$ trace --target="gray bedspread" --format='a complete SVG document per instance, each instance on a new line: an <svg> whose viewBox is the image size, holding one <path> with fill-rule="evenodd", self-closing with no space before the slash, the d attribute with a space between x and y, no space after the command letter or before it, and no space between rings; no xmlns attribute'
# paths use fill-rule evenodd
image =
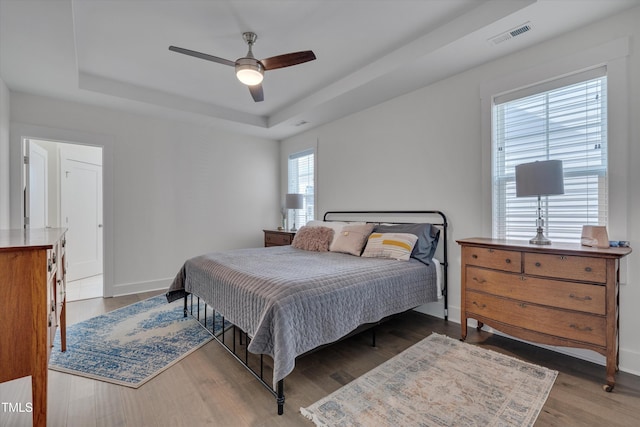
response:
<svg viewBox="0 0 640 427"><path fill-rule="evenodd" d="M213 308L252 337L248 350L253 353L270 355L274 362L273 385L294 369L296 357L321 345L336 341L362 324L371 323L437 299L435 267L426 265L416 260L398 261L387 259L365 258L333 252L310 252L287 246L235 250L198 256L187 261L176 277L167 294L169 300L177 298L186 291L202 298Z"/></svg>

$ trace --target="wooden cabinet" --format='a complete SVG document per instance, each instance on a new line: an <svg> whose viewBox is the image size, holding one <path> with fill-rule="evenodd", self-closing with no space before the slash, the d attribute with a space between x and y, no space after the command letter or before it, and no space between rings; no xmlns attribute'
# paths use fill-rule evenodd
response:
<svg viewBox="0 0 640 427"><path fill-rule="evenodd" d="M291 244L295 235L295 231L275 230L263 230L264 234L264 247L275 246L282 246Z"/></svg>
<svg viewBox="0 0 640 427"><path fill-rule="evenodd" d="M472 318L478 320L478 330L485 324L510 335L530 341L551 345L584 348L598 352L606 357L606 391L611 391L615 384L615 374L618 369L619 269L620 259L631 252L631 248L617 248L599 249L570 244L533 245L525 242L480 238L457 240L461 247L461 333L463 341L467 334L467 319Z"/></svg>
<svg viewBox="0 0 640 427"><path fill-rule="evenodd" d="M0 337L0 383L27 376L32 376L32 401L33 427L46 426L48 358L53 344L57 326L60 326L62 351L66 351L66 246L65 229L35 229L31 230L0 230L0 287L2 294L0 301L0 323L2 330Z"/></svg>

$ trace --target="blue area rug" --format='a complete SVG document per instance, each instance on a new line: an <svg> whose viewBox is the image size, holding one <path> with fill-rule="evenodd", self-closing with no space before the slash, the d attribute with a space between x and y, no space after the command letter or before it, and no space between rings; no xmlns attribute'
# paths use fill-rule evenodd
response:
<svg viewBox="0 0 640 427"><path fill-rule="evenodd" d="M183 317L183 299L168 304L163 294L107 313L67 327L67 352L60 352L60 331L57 332L48 367L53 370L136 388L168 368L212 339L211 335L191 316ZM222 319L216 315L216 334L222 330ZM212 324L213 316L209 308L208 312L207 326Z"/></svg>

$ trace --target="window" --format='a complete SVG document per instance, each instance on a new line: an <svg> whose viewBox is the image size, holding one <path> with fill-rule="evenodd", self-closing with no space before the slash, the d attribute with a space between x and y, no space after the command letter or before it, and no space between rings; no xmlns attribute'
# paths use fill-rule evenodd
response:
<svg viewBox="0 0 640 427"><path fill-rule="evenodd" d="M309 221L314 220L314 149L301 152L289 155L288 166L288 193L294 193L303 194L303 209L295 210L295 222L297 229L303 226Z"/></svg>
<svg viewBox="0 0 640 427"><path fill-rule="evenodd" d="M535 220L537 216L537 198L531 197L516 198L515 165L541 160L563 160L565 195L543 197L543 213L545 220L545 235L553 241L566 242L579 242L583 225L607 225L608 200L607 169L607 86L606 69L602 67L503 95L494 98L492 125L493 139L493 236L497 238L518 239L530 239L535 233Z"/></svg>

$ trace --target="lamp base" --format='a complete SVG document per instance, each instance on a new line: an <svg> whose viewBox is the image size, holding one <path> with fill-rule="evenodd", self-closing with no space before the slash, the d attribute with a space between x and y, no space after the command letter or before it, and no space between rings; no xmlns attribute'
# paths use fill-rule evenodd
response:
<svg viewBox="0 0 640 427"><path fill-rule="evenodd" d="M543 245L550 245L551 241L547 238L544 236L542 228L538 228L536 236L529 241L530 244Z"/></svg>

